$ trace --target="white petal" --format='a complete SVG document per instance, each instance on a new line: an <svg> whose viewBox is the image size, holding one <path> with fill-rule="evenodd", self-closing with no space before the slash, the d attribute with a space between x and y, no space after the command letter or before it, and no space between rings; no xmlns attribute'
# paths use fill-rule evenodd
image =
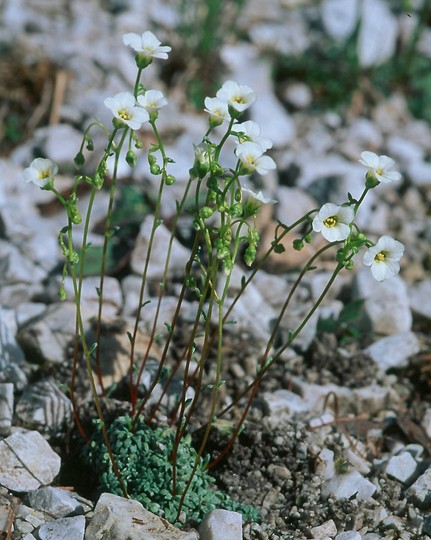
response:
<svg viewBox="0 0 431 540"><path fill-rule="evenodd" d="M374 278L378 281L382 281L388 277L388 269L387 265L383 262L376 262L376 261L372 264L371 269L371 271Z"/></svg>
<svg viewBox="0 0 431 540"><path fill-rule="evenodd" d="M142 51L142 41L141 37L137 34L133 33L125 33L122 38L124 45L129 46L131 46L133 50L137 52Z"/></svg>
<svg viewBox="0 0 431 540"><path fill-rule="evenodd" d="M377 168L379 164L379 157L374 153L369 151L365 151L360 154L361 159L358 161L362 164L368 167L375 168Z"/></svg>

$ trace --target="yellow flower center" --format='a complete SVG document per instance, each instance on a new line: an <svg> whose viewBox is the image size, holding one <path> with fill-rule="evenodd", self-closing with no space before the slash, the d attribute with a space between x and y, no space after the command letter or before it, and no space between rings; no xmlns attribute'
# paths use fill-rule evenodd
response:
<svg viewBox="0 0 431 540"><path fill-rule="evenodd" d="M124 109L119 111L118 110L118 114L121 119L126 120L126 121L131 119L132 117L132 115L125 110Z"/></svg>
<svg viewBox="0 0 431 540"><path fill-rule="evenodd" d="M384 174L384 170L380 168L376 169L376 174L382 176Z"/></svg>
<svg viewBox="0 0 431 540"><path fill-rule="evenodd" d="M240 104L246 104L246 102L243 97L239 96L236 96L232 98L232 102L234 102Z"/></svg>
<svg viewBox="0 0 431 540"><path fill-rule="evenodd" d="M44 171L40 171L38 177L39 175L39 179L44 179L49 177L50 175L49 171L45 170Z"/></svg>
<svg viewBox="0 0 431 540"><path fill-rule="evenodd" d="M384 251L380 251L382 252L377 253L374 259L377 262L385 262L385 261L387 257L387 253Z"/></svg>
<svg viewBox="0 0 431 540"><path fill-rule="evenodd" d="M246 159L247 163L248 163L253 167L255 167L255 161L252 156L247 156Z"/></svg>
<svg viewBox="0 0 431 540"><path fill-rule="evenodd" d="M323 224L328 228L332 228L336 226L338 222L338 217L336 216L331 216L323 220Z"/></svg>

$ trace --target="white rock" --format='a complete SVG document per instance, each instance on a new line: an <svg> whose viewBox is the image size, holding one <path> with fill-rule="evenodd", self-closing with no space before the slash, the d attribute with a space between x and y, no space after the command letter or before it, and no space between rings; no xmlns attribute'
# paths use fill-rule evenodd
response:
<svg viewBox="0 0 431 540"><path fill-rule="evenodd" d="M166 296L162 298L156 324L156 333L162 333L166 332L166 327L165 322L170 324L172 322L178 303L178 297L170 296ZM141 309L140 320L147 331L150 331L154 324L157 310L158 298L149 298L150 302ZM194 303L183 300L181 307L181 316L183 320L189 321L193 321L197 310L197 303Z"/></svg>
<svg viewBox="0 0 431 540"><path fill-rule="evenodd" d="M200 537L194 532L183 532L145 509L138 501L123 498L119 496L107 493L103 493L100 497L95 508L93 516L85 532L85 540L118 540L122 538L130 540L196 540Z"/></svg>
<svg viewBox="0 0 431 540"><path fill-rule="evenodd" d="M239 513L220 509L216 509L207 514L203 520L199 528L200 538L202 540L242 540L242 515Z"/></svg>
<svg viewBox="0 0 431 540"><path fill-rule="evenodd" d="M113 317L119 313L123 304L123 297L120 285L116 278L109 276L105 276L103 288L103 314L108 317ZM97 315L99 307L99 299L98 290L100 286L100 277L94 276L84 277L82 282L81 299L81 308L85 313L87 318ZM72 278L67 276L64 282L65 289L68 301L74 302L75 298ZM60 284L57 279L58 289Z"/></svg>
<svg viewBox="0 0 431 540"><path fill-rule="evenodd" d="M14 408L14 387L13 383L0 383L0 436L6 436L10 434L12 423L12 419Z"/></svg>
<svg viewBox="0 0 431 540"><path fill-rule="evenodd" d="M373 278L369 268L363 267L356 275L354 279L353 293L355 298L361 298L365 300L364 307L366 313L371 323L373 331L380 334L391 334L410 331L412 323L412 316L410 308L407 286L403 279L399 276L395 276L383 282L378 282Z"/></svg>
<svg viewBox="0 0 431 540"><path fill-rule="evenodd" d="M260 91L258 98L253 106L250 110L251 119L258 123L261 129L261 135L270 138L273 143L274 148L286 148L294 139L296 134L295 125L292 119L271 90L264 93Z"/></svg>
<svg viewBox="0 0 431 540"><path fill-rule="evenodd" d="M15 412L22 425L29 429L36 429L41 432L51 429L55 431L59 429L65 422L70 421L72 414L72 407L69 399L52 381L46 380L42 380L27 386L17 401Z"/></svg>
<svg viewBox="0 0 431 540"><path fill-rule="evenodd" d="M50 486L44 486L27 494L28 500L32 508L49 513L52 517L59 518L72 514L82 514L86 513L92 509L92 503L73 492Z"/></svg>
<svg viewBox="0 0 431 540"><path fill-rule="evenodd" d="M323 448L319 454L316 461L316 472L325 480L330 480L335 474L334 453L331 449Z"/></svg>
<svg viewBox="0 0 431 540"><path fill-rule="evenodd" d="M428 468L414 483L406 492L407 498L420 508L424 510L429 510L431 507L431 468Z"/></svg>
<svg viewBox="0 0 431 540"><path fill-rule="evenodd" d="M409 289L410 306L413 312L422 316L428 319L431 319L431 301L424 301L424 299L431 299L431 279L425 279L421 281L412 285Z"/></svg>
<svg viewBox="0 0 431 540"><path fill-rule="evenodd" d="M46 276L46 272L40 267L35 265L28 257L24 255L14 246L3 240L0 240L0 287L7 285L20 283L31 284L43 280Z"/></svg>
<svg viewBox="0 0 431 540"><path fill-rule="evenodd" d="M332 495L338 499L349 498L355 497L358 500L370 500L377 489L375 485L365 478L357 471L353 471L346 474L334 476L323 488L322 493L325 496Z"/></svg>
<svg viewBox="0 0 431 540"><path fill-rule="evenodd" d="M168 249L171 238L171 234L164 224L160 224L156 230L148 269L147 278L160 281L164 272ZM153 216L146 216L141 226L139 234L136 240L136 246L132 254L131 263L132 270L139 275L142 274L147 257L147 249L149 245L149 238L153 220ZM190 257L190 251L179 243L178 239L174 238L172 244L168 270L168 276L184 273L184 268Z"/></svg>
<svg viewBox="0 0 431 540"><path fill-rule="evenodd" d="M285 55L300 55L307 49L311 41L306 23L300 13L294 13L292 9L286 18L285 16L282 25L278 21L269 23L265 22L254 24L249 30L249 35L251 40L260 50L273 52ZM261 4L259 4L259 9L261 12Z"/></svg>
<svg viewBox="0 0 431 540"><path fill-rule="evenodd" d="M364 352L384 371L393 368L405 367L408 363L408 358L419 352L420 348L419 340L413 332L403 332L390 336L384 337L366 348Z"/></svg>
<svg viewBox="0 0 431 540"><path fill-rule="evenodd" d="M73 517L66 517L41 525L38 532L40 540L83 540L85 531L85 516L75 516Z"/></svg>
<svg viewBox="0 0 431 540"><path fill-rule="evenodd" d="M142 277L135 274L130 274L121 281L122 294L124 299L122 310L122 314L126 316L133 316L136 314L138 307L138 303L142 282ZM148 289L146 285L144 288L144 297L148 299Z"/></svg>
<svg viewBox="0 0 431 540"><path fill-rule="evenodd" d="M366 411L371 415L376 414L383 409L396 407L399 403L400 399L398 395L391 387L378 385L377 383L363 387L353 389L353 399L357 406L357 410Z"/></svg>
<svg viewBox="0 0 431 540"><path fill-rule="evenodd" d="M308 404L297 394L288 390L280 389L273 392L265 392L262 397L269 415L268 422L272 427L276 427L283 423L288 421L294 414L308 411Z"/></svg>
<svg viewBox="0 0 431 540"><path fill-rule="evenodd" d="M393 56L395 52L396 42L398 31L398 26L396 18L392 14L387 5L383 0L363 0L361 14L361 22L358 39L358 51L359 62L362 67L368 67L381 64ZM381 31L384 27L384 32Z"/></svg>
<svg viewBox="0 0 431 540"><path fill-rule="evenodd" d="M335 540L362 540L362 537L360 533L356 531L346 531L339 534L335 537Z"/></svg>
<svg viewBox="0 0 431 540"><path fill-rule="evenodd" d="M312 102L313 98L312 92L309 86L303 83L297 82L288 85L284 92L284 99L291 105L299 109L304 109L310 106Z"/></svg>
<svg viewBox="0 0 431 540"><path fill-rule="evenodd" d="M7 438L0 442L0 484L13 491L20 492L27 492L38 488L39 486L51 483L60 471L61 459L51 448L44 438L37 431L31 431L24 433L15 433Z"/></svg>
<svg viewBox="0 0 431 540"><path fill-rule="evenodd" d="M18 334L18 341L23 350L27 353L32 362L45 362L57 364L64 362L67 347L75 335L75 313L76 309L75 305L69 302L51 304L41 315L27 322L20 330Z"/></svg>
<svg viewBox="0 0 431 540"><path fill-rule="evenodd" d="M265 300L271 305L275 307L280 306L287 295L289 289L288 284L285 278L281 276L268 273L261 269L255 276L253 280L253 283Z"/></svg>
<svg viewBox="0 0 431 540"><path fill-rule="evenodd" d="M326 537L331 537L335 536L337 532L337 528L335 522L331 519L318 526L311 528L310 531L314 539L322 539Z"/></svg>
<svg viewBox="0 0 431 540"><path fill-rule="evenodd" d="M423 186L429 186L431 183L431 163L423 161L415 161L410 164L407 168L407 175L411 180L413 184L420 187Z"/></svg>
<svg viewBox="0 0 431 540"><path fill-rule="evenodd" d="M292 224L304 216L308 212L314 208L318 208L318 204L314 198L302 189L294 187L281 186L277 189L276 196L278 203L275 207L276 217L282 221L283 223Z"/></svg>
<svg viewBox="0 0 431 540"><path fill-rule="evenodd" d="M324 0L321 5L322 20L326 31L332 38L338 41L342 41L348 38L352 33L356 25L358 17L358 0Z"/></svg>
<svg viewBox="0 0 431 540"><path fill-rule="evenodd" d="M399 455L393 456L389 460L385 470L387 475L407 485L415 474L417 469L417 463L409 452L404 452Z"/></svg>
<svg viewBox="0 0 431 540"><path fill-rule="evenodd" d="M337 396L339 412L341 414L347 413L351 408L353 399L353 395L352 390L346 387L339 386L331 383L322 385L308 383L299 377L293 376L291 380L298 392L309 405L310 410L320 414L322 410L332 407L331 403L327 403L327 396L332 393Z"/></svg>
<svg viewBox="0 0 431 540"><path fill-rule="evenodd" d="M412 165L414 167L415 164L419 162L423 162L425 153L423 148L418 143L397 135L393 135L386 140L387 152L393 159L400 162L405 167Z"/></svg>
<svg viewBox="0 0 431 540"><path fill-rule="evenodd" d="M431 438L431 408L429 407L425 409L425 410L421 423L422 426L426 432L429 438Z"/></svg>
<svg viewBox="0 0 431 540"><path fill-rule="evenodd" d="M44 151L50 159L59 165L70 165L80 148L82 141L83 134L68 124L56 124L37 131L35 135L37 140L39 137L45 140L44 145Z"/></svg>

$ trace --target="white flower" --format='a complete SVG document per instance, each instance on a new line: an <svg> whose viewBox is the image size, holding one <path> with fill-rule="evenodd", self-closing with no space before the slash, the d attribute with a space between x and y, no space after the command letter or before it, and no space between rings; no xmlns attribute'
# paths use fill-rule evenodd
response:
<svg viewBox="0 0 431 540"><path fill-rule="evenodd" d="M168 104L168 102L163 93L159 90L147 90L144 95L138 95L137 100L138 104L150 113L150 112L157 111Z"/></svg>
<svg viewBox="0 0 431 540"><path fill-rule="evenodd" d="M115 117L133 130L139 129L143 123L149 120L148 112L143 108L136 105L135 97L130 92L121 92L110 98L105 99L104 103L106 107L110 109Z"/></svg>
<svg viewBox="0 0 431 540"><path fill-rule="evenodd" d="M268 197L262 193L262 191L255 192L249 188L244 184L242 184L241 187L242 192L244 192L248 194L258 201L263 203L266 204L274 204L278 202L278 201L269 197Z"/></svg>
<svg viewBox="0 0 431 540"><path fill-rule="evenodd" d="M363 258L363 261L366 266L370 266L373 277L378 281L382 281L395 275L399 272L400 268L399 261L403 255L405 247L401 242L395 240L391 237L387 235L383 235L379 239L377 243L366 251Z"/></svg>
<svg viewBox="0 0 431 540"><path fill-rule="evenodd" d="M167 46L160 46L161 42L157 38L152 32L147 31L140 35L133 33L125 33L122 38L124 45L129 46L135 51L142 54L149 59L156 58L163 59L167 59L168 55L167 53L171 51L171 47Z"/></svg>
<svg viewBox="0 0 431 540"><path fill-rule="evenodd" d="M247 121L239 124L235 124L234 128L235 132L240 133L240 132L244 133L244 136L239 137L239 144L249 141L254 142L260 145L263 152L271 148L273 144L269 138L263 137L260 136L260 127L256 122L252 121Z"/></svg>
<svg viewBox="0 0 431 540"><path fill-rule="evenodd" d="M354 220L354 211L352 207L348 206L349 207L338 206L332 203L326 203L321 208L313 220L313 230L317 232L321 232L325 239L331 242L344 240L350 235L350 229L349 224Z"/></svg>
<svg viewBox="0 0 431 540"><path fill-rule="evenodd" d="M205 111L209 113L212 120L221 124L225 120L229 120L230 116L228 111L228 107L227 103L223 101L216 97L205 97Z"/></svg>
<svg viewBox="0 0 431 540"><path fill-rule="evenodd" d="M390 170L395 163L393 159L385 155L378 155L369 151L365 151L361 153L361 158L359 162L367 167L379 182L384 183L390 183L401 179L401 174L398 172Z"/></svg>
<svg viewBox="0 0 431 540"><path fill-rule="evenodd" d="M23 175L24 181L28 183L32 182L38 186L42 188L46 186L49 182L54 180L54 178L58 171L58 166L53 162L49 159L45 158L36 158L31 162L30 166L23 171Z"/></svg>
<svg viewBox="0 0 431 540"><path fill-rule="evenodd" d="M270 170L276 168L276 165L274 161L271 157L263 155L263 150L259 144L252 142L245 142L245 143L238 145L235 150L235 154L242 164L246 172L247 173L251 173L255 170L262 175L266 173Z"/></svg>
<svg viewBox="0 0 431 540"><path fill-rule="evenodd" d="M240 85L233 81L226 81L216 94L217 98L225 102L238 112L243 112L252 105L256 98L255 92L247 85Z"/></svg>

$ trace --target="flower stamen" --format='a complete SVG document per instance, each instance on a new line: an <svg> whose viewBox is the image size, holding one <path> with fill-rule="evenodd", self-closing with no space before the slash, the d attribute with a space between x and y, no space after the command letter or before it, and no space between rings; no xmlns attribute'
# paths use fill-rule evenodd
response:
<svg viewBox="0 0 431 540"><path fill-rule="evenodd" d="M132 115L125 110L124 109L119 111L118 110L118 114L121 119L126 120L131 120L132 116Z"/></svg>
<svg viewBox="0 0 431 540"><path fill-rule="evenodd" d="M331 228L335 227L337 225L338 221L338 220L337 216L331 216L323 220L323 223L326 227Z"/></svg>
<svg viewBox="0 0 431 540"><path fill-rule="evenodd" d="M380 251L375 255L374 260L377 262L385 262L385 261L387 257L387 253L384 251Z"/></svg>

